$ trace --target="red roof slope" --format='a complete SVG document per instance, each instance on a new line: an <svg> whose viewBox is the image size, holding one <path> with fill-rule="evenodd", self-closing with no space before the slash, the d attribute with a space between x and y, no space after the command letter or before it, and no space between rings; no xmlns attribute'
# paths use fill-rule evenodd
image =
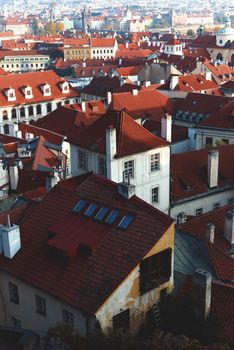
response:
<svg viewBox="0 0 234 350"><path fill-rule="evenodd" d="M106 113L106 115L99 119L92 125L81 132L77 138L76 135L68 137L69 142L84 148L94 150L97 152L105 154L106 152L106 129L110 127L115 127L117 132L117 152L116 157L118 158L133 154L144 152L148 150L160 147L167 146L168 142L152 134L136 122L124 111L115 111L111 110Z"/></svg>
<svg viewBox="0 0 234 350"><path fill-rule="evenodd" d="M229 102L229 103L215 113L211 116L199 123L199 126L202 127L216 128L227 129L229 130L234 129L234 102Z"/></svg>
<svg viewBox="0 0 234 350"><path fill-rule="evenodd" d="M217 321L217 336L221 339L228 341L232 343L234 342L234 316L233 318L234 312L234 286L228 285L218 282L213 281L211 291L211 317ZM186 279L184 284L179 292L179 297L182 298L187 296L191 292L192 286L192 278L190 277Z"/></svg>
<svg viewBox="0 0 234 350"><path fill-rule="evenodd" d="M209 149L202 149L202 150L187 152L186 153L174 154L171 157L171 174L172 178L171 191L171 200L174 202L204 193L208 193L209 189L207 185L207 173L208 155ZM225 186L227 180L234 184L234 161L234 145L226 145L228 146L218 147L219 153L219 172L218 185L219 189Z"/></svg>
<svg viewBox="0 0 234 350"><path fill-rule="evenodd" d="M43 136L47 141L56 145L61 145L63 141L64 137L64 136L61 135L48 130L37 127L37 126L24 123L19 123L19 129L22 133L22 138L26 139L26 133L30 133L34 135L34 137L39 136Z"/></svg>
<svg viewBox="0 0 234 350"><path fill-rule="evenodd" d="M218 246L211 243L208 243L208 248L212 264L219 279L225 282L233 281L234 279L234 259L221 250Z"/></svg>
<svg viewBox="0 0 234 350"><path fill-rule="evenodd" d="M219 87L219 85L214 82L210 80L206 80L205 77L200 74L193 75L179 76L179 81L177 85L174 90L189 91L198 91L214 89L218 89Z"/></svg>
<svg viewBox="0 0 234 350"><path fill-rule="evenodd" d="M173 220L136 197L127 200L117 193L117 184L93 174L87 174L84 176L61 182L50 191L44 200L27 212L20 223L22 248L12 260L0 256L1 269L38 288L80 309L93 314L119 285L172 224ZM134 219L127 229L123 230L117 227L116 223L108 226L109 230L90 256L78 253L73 259L66 263L54 257L48 249L47 243L49 230L58 223L58 217L61 221L69 214L86 220L88 229L94 218L84 217L82 213L71 213L72 209L77 203L82 198L108 208L115 208L122 212L132 213ZM74 226L71 222L70 228L75 230L80 224ZM94 222L97 228L104 223Z"/></svg>
<svg viewBox="0 0 234 350"><path fill-rule="evenodd" d="M111 108L117 110L121 110L125 108L127 111L131 112L137 116L135 117L150 117L150 119L161 120L162 115L164 115L165 111L172 113L173 107L171 100L166 96L159 92L158 90L144 89L145 90L140 90L136 96L129 92L124 93L112 94Z"/></svg>

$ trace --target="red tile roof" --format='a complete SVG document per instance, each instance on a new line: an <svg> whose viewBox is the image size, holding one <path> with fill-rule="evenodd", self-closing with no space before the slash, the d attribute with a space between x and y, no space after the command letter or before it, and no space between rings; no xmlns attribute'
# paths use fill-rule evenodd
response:
<svg viewBox="0 0 234 350"><path fill-rule="evenodd" d="M94 314L97 310L155 244L163 234L172 224L173 220L166 215L142 201L135 196L128 200L117 194L117 185L110 181L93 174L88 174L84 176L61 182L50 191L44 199L28 211L20 221L21 238L22 248L11 261L1 256L0 261L1 269L61 300L88 313ZM78 252L74 258L66 263L59 260L48 249L48 231L69 215L75 216L75 227L71 221L68 229L75 232L81 222L86 221L85 231L89 231L92 244L90 228L93 227L93 237L95 242L95 231L105 224L95 221L95 227L93 218L83 217L83 214L70 213L72 209L77 203L82 198L108 208L115 208L125 213L132 213L134 220L127 229L122 230L115 224L108 226L108 230L96 249L96 245L90 257ZM67 240L70 241L71 236L67 235Z"/></svg>
<svg viewBox="0 0 234 350"><path fill-rule="evenodd" d="M179 40L174 37L170 39L165 45L173 45L171 46L177 45L181 45L182 44L180 40Z"/></svg>
<svg viewBox="0 0 234 350"><path fill-rule="evenodd" d="M210 80L206 80L204 76L200 74L193 75L179 76L179 80L178 84L175 88L174 90L189 91L191 92L196 91L211 90L220 88L219 87L219 85L214 82Z"/></svg>
<svg viewBox="0 0 234 350"><path fill-rule="evenodd" d="M137 75L139 72L144 66L132 66L128 67L122 67L116 68L116 72L121 76L124 77L128 76Z"/></svg>
<svg viewBox="0 0 234 350"><path fill-rule="evenodd" d="M234 129L234 102L229 102L229 103L224 106L224 107L220 109L215 113L198 124L201 127L218 128L231 130Z"/></svg>
<svg viewBox="0 0 234 350"><path fill-rule="evenodd" d="M231 79L234 80L234 69L231 67L227 65L223 64L217 64L215 65L206 60L203 64L212 74L222 81L231 80Z"/></svg>
<svg viewBox="0 0 234 350"><path fill-rule="evenodd" d="M116 156L117 158L148 151L148 150L160 147L167 146L168 142L154 135L149 132L136 122L124 111L117 111L111 110L89 127L80 132L78 139L76 135L68 137L68 142L79 146L83 148L94 150L97 152L105 154L106 152L106 130L110 127L115 127L117 132L117 137L116 141L117 145L117 152Z"/></svg>
<svg viewBox="0 0 234 350"><path fill-rule="evenodd" d="M208 155L209 149L202 149L202 150L186 152L187 153L173 154L171 157L171 174L172 178L171 189L171 200L174 202L187 199L194 196L209 193L209 189L207 185L207 173ZM226 186L226 182L229 181L232 185L234 182L234 163L231 161L234 160L234 145L225 145L227 146L218 147L219 153L219 172L218 187L220 190ZM191 169L188 173L187 169Z"/></svg>
<svg viewBox="0 0 234 350"><path fill-rule="evenodd" d="M25 104L30 104L40 102L53 100L57 98L61 99L65 99L78 96L78 93L70 87L69 93L63 94L60 87L61 78L57 76L55 72L48 70L50 71L44 71L27 73L17 74L10 74L1 76L0 83L0 102L2 106ZM15 89L16 101L8 101L5 93L10 87ZM33 98L26 100L22 90L25 86L29 85L32 89ZM41 86L47 83L51 86L51 96L44 96L42 91Z"/></svg>
<svg viewBox="0 0 234 350"><path fill-rule="evenodd" d="M24 123L19 123L19 131L23 132L22 133L22 138L26 139L27 137L27 133L33 134L35 138L36 137L39 136L43 136L47 141L55 145L57 145L61 146L64 139L64 136L59 134L52 131L49 131L45 129L38 127L37 126Z"/></svg>
<svg viewBox="0 0 234 350"><path fill-rule="evenodd" d="M8 154L17 152L18 143L17 142L13 142L11 143L7 143L3 145L3 147L4 151Z"/></svg>
<svg viewBox="0 0 234 350"><path fill-rule="evenodd" d="M122 50L118 50L116 53L116 57L119 58L126 58L130 59L141 58L146 58L150 56L150 55L154 52L149 49L139 50L131 50L126 49Z"/></svg>
<svg viewBox="0 0 234 350"><path fill-rule="evenodd" d="M112 94L112 98L111 107L116 110L121 110L125 108L128 111L136 115L136 117L140 117L144 118L148 117L155 120L161 120L161 118L167 110L171 114L173 110L173 105L171 100L166 96L161 93L157 90L145 89L137 92L139 93L135 96L129 92L124 93Z"/></svg>
<svg viewBox="0 0 234 350"><path fill-rule="evenodd" d="M188 138L188 128L186 127L174 124L172 124L172 143L174 142L178 142L184 140ZM148 119L150 120L146 120L144 124L144 128L145 128L152 133L153 133L160 136L161 134L161 122L152 120Z"/></svg>
<svg viewBox="0 0 234 350"><path fill-rule="evenodd" d="M213 280L211 291L211 315L213 319L217 321L217 334L218 338L222 339L229 342L234 343L234 316L233 318L234 312L234 286L214 281ZM190 294L192 287L192 278L190 277L186 279L184 284L179 292L179 297L183 298Z"/></svg>
<svg viewBox="0 0 234 350"><path fill-rule="evenodd" d="M218 247L222 251L224 252L231 248L231 244L228 242L224 236L225 219L226 215L230 209L232 209L233 205L228 205L223 207L222 207L213 211L209 212L197 217L195 217L183 224L179 225L179 228L186 233L194 236L198 238L206 241L206 229L207 229L206 225L209 223L215 224L215 232L214 247Z"/></svg>
<svg viewBox="0 0 234 350"><path fill-rule="evenodd" d="M216 245L211 243L208 243L208 249L212 263L218 278L219 279L224 282L229 282L234 280L234 259L228 255Z"/></svg>

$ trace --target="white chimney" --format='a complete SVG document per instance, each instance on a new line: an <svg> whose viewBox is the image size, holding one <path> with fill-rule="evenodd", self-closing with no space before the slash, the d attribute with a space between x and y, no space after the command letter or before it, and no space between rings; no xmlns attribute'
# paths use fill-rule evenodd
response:
<svg viewBox="0 0 234 350"><path fill-rule="evenodd" d="M208 223L206 226L206 238L208 242L213 243L214 243L215 233L215 225L211 223Z"/></svg>
<svg viewBox="0 0 234 350"><path fill-rule="evenodd" d="M225 220L224 233L224 237L228 240L230 244L234 244L234 209L230 209L226 215Z"/></svg>
<svg viewBox="0 0 234 350"><path fill-rule="evenodd" d="M16 190L18 185L19 175L18 169L17 165L14 165L9 167L9 172L10 182L11 190Z"/></svg>
<svg viewBox="0 0 234 350"><path fill-rule="evenodd" d="M138 94L138 89L133 89L132 92L133 96L137 96Z"/></svg>
<svg viewBox="0 0 234 350"><path fill-rule="evenodd" d="M165 84L165 80L163 79L161 79L160 82L160 84Z"/></svg>
<svg viewBox="0 0 234 350"><path fill-rule="evenodd" d="M210 150L208 153L208 161L207 176L207 180L209 188L213 188L218 186L218 178L219 160L219 151L217 150Z"/></svg>
<svg viewBox="0 0 234 350"><path fill-rule="evenodd" d="M125 44L125 48L128 48L129 47L129 43L127 41Z"/></svg>
<svg viewBox="0 0 234 350"><path fill-rule="evenodd" d="M82 67L85 68L86 66L86 62L84 61L82 61Z"/></svg>
<svg viewBox="0 0 234 350"><path fill-rule="evenodd" d="M211 72L205 72L205 78L206 80L210 80L211 81L212 80L212 76Z"/></svg>
<svg viewBox="0 0 234 350"><path fill-rule="evenodd" d="M81 102L81 109L84 114L86 111L86 102L82 101L84 102Z"/></svg>
<svg viewBox="0 0 234 350"><path fill-rule="evenodd" d="M107 92L107 104L110 105L112 100L112 93L111 92Z"/></svg>
<svg viewBox="0 0 234 350"><path fill-rule="evenodd" d="M108 126L110 127L106 129L106 159L109 161L113 160L117 152L117 146L116 141L117 143L116 134L116 128L115 130L114 126Z"/></svg>
<svg viewBox="0 0 234 350"><path fill-rule="evenodd" d="M212 278L210 272L205 271L201 269L198 269L194 272L193 279L192 295L194 310L195 314L201 319L205 320L209 317L211 305L211 286Z"/></svg>
<svg viewBox="0 0 234 350"><path fill-rule="evenodd" d="M1 248L1 252L4 252L4 256L7 258L12 259L21 248L20 229L18 225L11 224L9 215L8 214L7 220L7 224L6 226L2 225L0 227L0 237L1 245L0 243Z"/></svg>
<svg viewBox="0 0 234 350"><path fill-rule="evenodd" d="M166 115L161 118L161 137L165 139L169 142L171 142L172 136L172 121L171 114L170 116L167 112Z"/></svg>
<svg viewBox="0 0 234 350"><path fill-rule="evenodd" d="M174 90L177 85L178 85L179 81L179 76L173 76L171 77L170 88L172 90Z"/></svg>
<svg viewBox="0 0 234 350"><path fill-rule="evenodd" d="M146 81L145 80L144 85L146 88L150 86L151 85L151 81Z"/></svg>
<svg viewBox="0 0 234 350"><path fill-rule="evenodd" d="M52 175L47 177L46 178L46 188L49 192L60 180L59 173L55 168L53 176Z"/></svg>
<svg viewBox="0 0 234 350"><path fill-rule="evenodd" d="M119 66L123 65L122 64L122 58L119 58Z"/></svg>
<svg viewBox="0 0 234 350"><path fill-rule="evenodd" d="M131 184L129 180L128 182L123 182L118 184L118 193L124 197L128 199L129 199L133 196L135 195L135 185Z"/></svg>

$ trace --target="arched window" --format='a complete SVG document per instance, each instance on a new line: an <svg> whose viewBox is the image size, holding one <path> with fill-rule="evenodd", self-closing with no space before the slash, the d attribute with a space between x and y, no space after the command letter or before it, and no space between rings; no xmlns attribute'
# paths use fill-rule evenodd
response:
<svg viewBox="0 0 234 350"><path fill-rule="evenodd" d="M33 116L34 114L33 106L29 106L28 110L29 114L29 116Z"/></svg>
<svg viewBox="0 0 234 350"><path fill-rule="evenodd" d="M47 105L47 113L50 113L52 110L52 105L53 104L49 103Z"/></svg>
<svg viewBox="0 0 234 350"><path fill-rule="evenodd" d="M26 108L22 107L20 109L20 117L25 117L25 109Z"/></svg>
<svg viewBox="0 0 234 350"><path fill-rule="evenodd" d="M17 117L16 109L14 109L16 108L12 109L12 119L16 119Z"/></svg>
<svg viewBox="0 0 234 350"><path fill-rule="evenodd" d="M3 113L3 120L8 120L8 114L7 110L4 110Z"/></svg>
<svg viewBox="0 0 234 350"><path fill-rule="evenodd" d="M41 105L37 105L36 110L37 114L41 114L42 113L41 109Z"/></svg>

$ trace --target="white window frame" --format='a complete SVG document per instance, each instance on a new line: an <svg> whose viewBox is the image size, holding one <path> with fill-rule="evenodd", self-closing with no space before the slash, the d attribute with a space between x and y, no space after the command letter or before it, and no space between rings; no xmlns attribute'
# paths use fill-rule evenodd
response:
<svg viewBox="0 0 234 350"><path fill-rule="evenodd" d="M158 185L156 186L151 188L151 202L153 205L158 204L159 204L159 187ZM157 202L155 199L154 201L154 196L157 196ZM157 188L157 193L153 193L153 190L154 192Z"/></svg>
<svg viewBox="0 0 234 350"><path fill-rule="evenodd" d="M78 150L78 165L79 169L87 170L87 152L83 150ZM83 160L82 158L83 156Z"/></svg>
<svg viewBox="0 0 234 350"><path fill-rule="evenodd" d="M202 207L195 209L195 216L201 216L203 213L203 207Z"/></svg>
<svg viewBox="0 0 234 350"><path fill-rule="evenodd" d="M73 327L74 325L74 317L73 313L65 309L62 310L63 322L64 322L70 326Z"/></svg>
<svg viewBox="0 0 234 350"><path fill-rule="evenodd" d="M36 308L36 312L41 315L46 317L47 313L46 306L46 299L38 295L35 295L35 302Z"/></svg>
<svg viewBox="0 0 234 350"><path fill-rule="evenodd" d="M154 173L160 170L160 153L158 152L156 153L154 153L150 154L150 172L153 173Z"/></svg>
<svg viewBox="0 0 234 350"><path fill-rule="evenodd" d="M123 179L126 181L128 181L128 174L130 174L130 179L134 179L135 177L135 160L133 159L128 159L123 162ZM129 162L130 164L132 161L132 166L129 166Z"/></svg>

